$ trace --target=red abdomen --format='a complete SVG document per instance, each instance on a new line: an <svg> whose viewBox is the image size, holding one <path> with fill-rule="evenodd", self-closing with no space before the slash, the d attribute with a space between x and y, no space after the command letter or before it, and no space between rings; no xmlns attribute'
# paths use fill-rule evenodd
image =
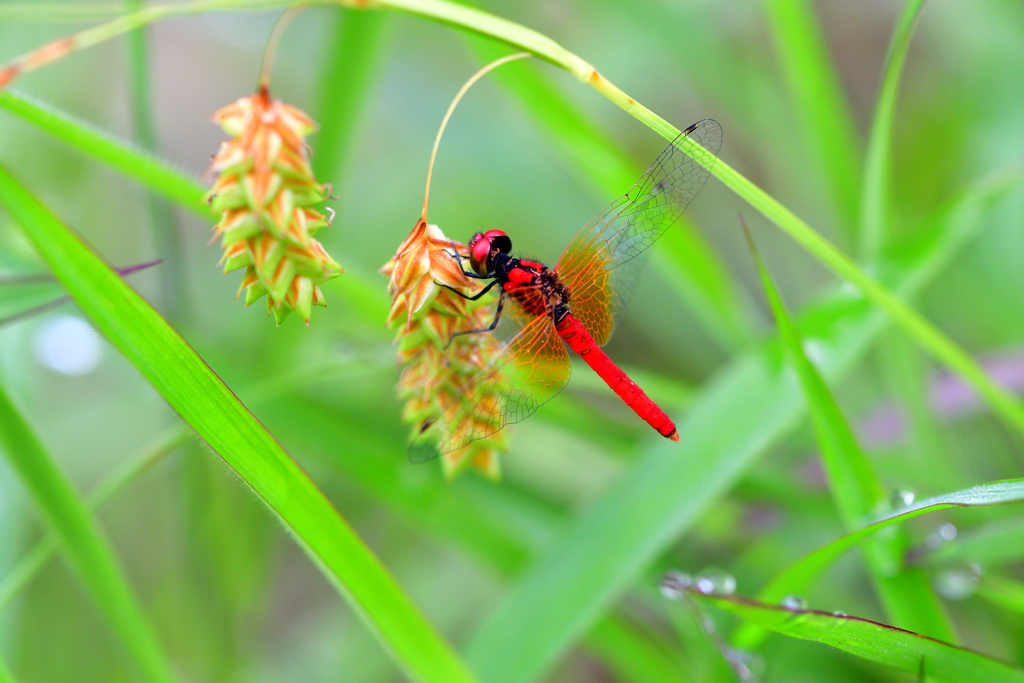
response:
<svg viewBox="0 0 1024 683"><path fill-rule="evenodd" d="M675 441L680 440L675 425L668 417L597 345L590 333L569 313L556 328L562 338L608 385L615 393L643 419L662 435Z"/></svg>

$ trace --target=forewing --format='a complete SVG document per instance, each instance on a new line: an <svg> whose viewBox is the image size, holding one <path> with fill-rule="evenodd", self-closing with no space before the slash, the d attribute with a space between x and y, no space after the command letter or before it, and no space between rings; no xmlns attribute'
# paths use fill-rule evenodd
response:
<svg viewBox="0 0 1024 683"><path fill-rule="evenodd" d="M706 183L722 142L721 126L713 119L704 119L684 130L658 157L628 192L602 211L575 236L563 254L556 268L560 280L570 288L572 314L582 322L600 347L608 342L614 330L616 317L630 297L641 272L643 259L638 258L676 222Z"/></svg>
<svg viewBox="0 0 1024 683"><path fill-rule="evenodd" d="M528 316L514 300L507 300L501 323L495 331L498 349L486 367L471 377L452 371L436 394L441 413L425 422L420 436L410 449L410 461L423 462L440 454L458 450L477 440L492 435L509 424L523 420L564 388L571 374L571 367L567 351L549 316Z"/></svg>

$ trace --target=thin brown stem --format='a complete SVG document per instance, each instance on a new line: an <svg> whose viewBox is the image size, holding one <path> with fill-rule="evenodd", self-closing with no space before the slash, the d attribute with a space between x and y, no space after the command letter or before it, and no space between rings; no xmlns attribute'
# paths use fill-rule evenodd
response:
<svg viewBox="0 0 1024 683"><path fill-rule="evenodd" d="M257 85L257 90L269 90L273 60L276 51L285 31L292 21L303 11L308 8L308 5L296 5L285 11L276 21L269 37L264 51L259 79Z"/></svg>
<svg viewBox="0 0 1024 683"><path fill-rule="evenodd" d="M454 110L467 91L482 77L494 69L506 63L516 60L531 57L531 53L519 52L500 58L486 65L479 70L465 82L451 102L444 116L436 135L428 167L423 210L421 216L423 221L426 221L433 165L442 135Z"/></svg>

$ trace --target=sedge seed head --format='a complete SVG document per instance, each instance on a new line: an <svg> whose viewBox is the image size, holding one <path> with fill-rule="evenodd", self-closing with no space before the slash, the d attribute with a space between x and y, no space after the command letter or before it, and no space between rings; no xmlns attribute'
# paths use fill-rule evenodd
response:
<svg viewBox="0 0 1024 683"><path fill-rule="evenodd" d="M327 199L329 192L316 179L311 168L306 137L316 130L316 123L300 110L273 99L265 87L257 93L240 99L216 112L212 118L232 138L223 142L208 171L216 178L206 197L213 210L220 213L220 219L213 231L224 251L221 261L225 273L245 268L239 295L244 292L246 306L266 296L268 309L280 323L294 310L308 323L312 306L326 306L320 285L344 272L313 235L331 221L313 206Z"/></svg>
<svg viewBox="0 0 1024 683"><path fill-rule="evenodd" d="M423 424L431 423L431 429L423 434L443 440L449 430L471 429L493 419L483 402L480 410L467 412L466 396L487 396L488 386L480 386L485 369L498 350L498 344L490 335L478 334L457 336L449 348L445 348L454 333L488 326L493 314L493 306L475 305L441 285L448 285L470 296L479 290L478 281L465 277L453 255L457 252L468 264L466 245L447 239L439 228L421 219L380 272L389 278L388 290L392 303L387 325L397 329L398 360L401 371L396 393L404 400L403 419L410 424L411 438L420 438ZM450 479L468 466L495 480L500 476L499 454L506 449L504 430L485 439L474 441L464 448L441 455L442 469Z"/></svg>

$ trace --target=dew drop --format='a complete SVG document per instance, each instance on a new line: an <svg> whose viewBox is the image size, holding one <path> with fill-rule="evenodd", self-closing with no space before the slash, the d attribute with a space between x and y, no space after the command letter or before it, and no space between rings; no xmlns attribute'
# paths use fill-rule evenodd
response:
<svg viewBox="0 0 1024 683"><path fill-rule="evenodd" d="M92 372L101 361L103 348L99 336L90 325L80 318L72 315L60 314L52 317L40 326L34 341L36 355L41 364L57 373L72 376L81 376Z"/></svg>
<svg viewBox="0 0 1024 683"><path fill-rule="evenodd" d="M736 580L732 575L720 569L714 568L707 568L696 579L696 587L702 593L728 596L733 594L736 589Z"/></svg>
<svg viewBox="0 0 1024 683"><path fill-rule="evenodd" d="M781 605L788 610L804 610L808 609L809 603L805 598L797 595L788 595L782 600Z"/></svg>
<svg viewBox="0 0 1024 683"><path fill-rule="evenodd" d="M832 612L832 615L839 618L845 618L848 616L845 612L837 610L837 611Z"/></svg>
<svg viewBox="0 0 1024 683"><path fill-rule="evenodd" d="M946 542L954 540L957 535L957 528L952 524L946 523L934 530L926 539L926 546L931 550L935 550L939 548Z"/></svg>
<svg viewBox="0 0 1024 683"><path fill-rule="evenodd" d="M916 497L914 492L911 490L902 488L894 491L891 498L892 508L897 509L912 505Z"/></svg>
<svg viewBox="0 0 1024 683"><path fill-rule="evenodd" d="M964 600L972 596L976 592L981 569L976 565L971 565L966 568L948 569L942 571L937 574L934 581L936 591L948 600L959 601Z"/></svg>
<svg viewBox="0 0 1024 683"><path fill-rule="evenodd" d="M694 582L689 574L676 571L670 571L664 577L660 585L660 590L663 596L671 600L677 600L681 598L685 590Z"/></svg>
<svg viewBox="0 0 1024 683"><path fill-rule="evenodd" d="M730 648L724 653L729 664L739 680L745 683L756 683L763 677L765 670L765 660L760 654L742 650Z"/></svg>

